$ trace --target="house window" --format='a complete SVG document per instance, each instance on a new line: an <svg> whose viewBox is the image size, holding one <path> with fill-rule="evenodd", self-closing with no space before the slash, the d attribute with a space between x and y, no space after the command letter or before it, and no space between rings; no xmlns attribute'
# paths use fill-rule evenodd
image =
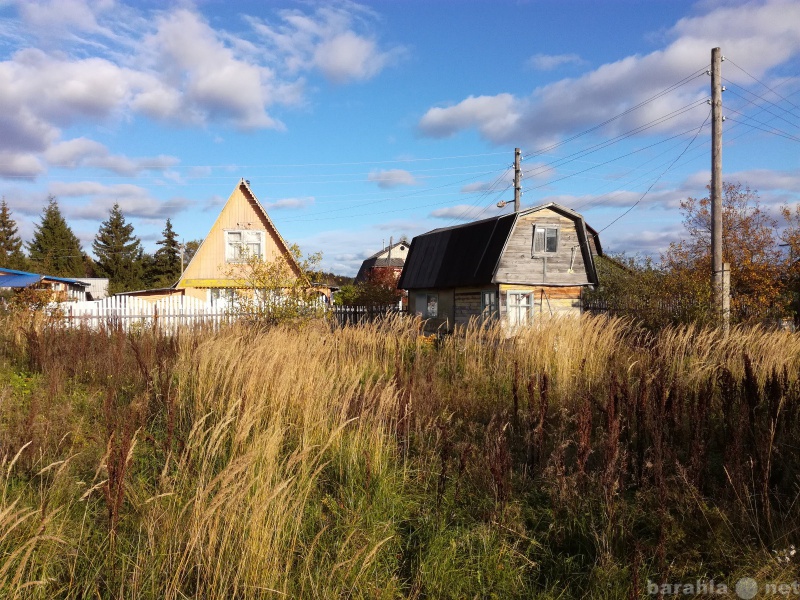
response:
<svg viewBox="0 0 800 600"><path fill-rule="evenodd" d="M425 318L434 318L438 316L438 294L426 294Z"/></svg>
<svg viewBox="0 0 800 600"><path fill-rule="evenodd" d="M217 306L221 304L230 304L234 302L237 296L237 290L230 288L212 288L209 290L210 294L210 301L213 306Z"/></svg>
<svg viewBox="0 0 800 600"><path fill-rule="evenodd" d="M557 227L549 227L534 224L533 229L532 256L550 253L556 253L558 249L558 237L559 231Z"/></svg>
<svg viewBox="0 0 800 600"><path fill-rule="evenodd" d="M528 325L531 320L533 305L533 296L531 292L509 291L507 294L507 312L509 327Z"/></svg>
<svg viewBox="0 0 800 600"><path fill-rule="evenodd" d="M225 258L227 263L239 263L244 262L250 257L263 258L263 231L243 230L230 230L225 232Z"/></svg>
<svg viewBox="0 0 800 600"><path fill-rule="evenodd" d="M496 317L498 309L497 302L497 293L493 290L489 290L481 292L481 313L484 319L491 319Z"/></svg>

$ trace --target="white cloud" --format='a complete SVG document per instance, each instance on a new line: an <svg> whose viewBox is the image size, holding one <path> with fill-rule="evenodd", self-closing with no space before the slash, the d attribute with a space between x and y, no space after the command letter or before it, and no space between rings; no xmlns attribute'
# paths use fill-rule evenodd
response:
<svg viewBox="0 0 800 600"><path fill-rule="evenodd" d="M419 122L419 128L425 135L442 138L451 136L461 130L474 127L478 129L482 135L494 141L504 140L514 133L518 122L521 116L517 108L518 100L510 94L500 94L495 96L472 96L455 105L444 108L436 107L429 109Z"/></svg>
<svg viewBox="0 0 800 600"><path fill-rule="evenodd" d="M383 49L372 31L377 19L371 11L354 3L319 8L312 12L280 11L274 25L250 18L251 30L235 34L213 26L187 2L180 7L149 11L107 0L6 0L18 17L2 28L1 35L21 49L0 61L0 139L10 167L0 169L0 177L41 172L31 161L37 153L66 151L55 148L64 128L84 122L93 124L134 118L136 114L178 125L203 126L216 121L243 130L285 128L272 113L276 106L297 106L305 103L306 83L299 71L316 71L338 83L373 78L402 53L400 48ZM123 174L134 174L144 169L138 160L111 155L93 155L96 165Z"/></svg>
<svg viewBox="0 0 800 600"><path fill-rule="evenodd" d="M407 53L400 45L383 50L369 29L376 16L369 8L350 2L320 7L310 14L295 10L280 10L281 23L272 24L256 19L249 19L255 30L259 33L273 55L280 58L283 66L290 73L318 70L330 81L337 84L371 79L390 65L395 63Z"/></svg>
<svg viewBox="0 0 800 600"><path fill-rule="evenodd" d="M578 54L570 54L550 55L541 53L532 56L528 60L528 65L532 68L541 71L549 71L566 64L580 64L583 62Z"/></svg>
<svg viewBox="0 0 800 600"><path fill-rule="evenodd" d="M800 192L800 173L793 171L779 171L764 169L755 169L736 172L725 173L724 178L726 182L738 182L760 192L767 191L781 190L792 192ZM706 181L710 180L710 175L707 175Z"/></svg>
<svg viewBox="0 0 800 600"><path fill-rule="evenodd" d="M120 175L132 176L144 171L161 171L175 165L180 161L176 157L163 156L140 158L130 158L119 155L112 155L104 145L98 142L82 137L58 143L50 147L44 154L47 161L53 166L74 169L82 166L99 168L108 170Z"/></svg>
<svg viewBox="0 0 800 600"><path fill-rule="evenodd" d="M124 215L129 218L160 219L171 217L190 206L191 202L184 198L172 198L168 200L160 200L152 197L148 191L142 187L130 184L105 185L98 182L82 181L80 182L54 182L49 185L49 193L59 198L91 198L90 203L78 207L64 201L61 205L62 210L66 216L77 219L98 220L106 219L113 204L118 203Z"/></svg>
<svg viewBox="0 0 800 600"><path fill-rule="evenodd" d="M476 220L480 218L487 218L499 215L499 209L492 207L487 209L486 207L463 204L434 210L430 213L430 217L438 219L451 219L466 222Z"/></svg>
<svg viewBox="0 0 800 600"><path fill-rule="evenodd" d="M390 170L375 170L368 174L368 181L375 182L381 189L388 189L402 186L415 185L417 182L413 174L408 171L400 169L394 169Z"/></svg>
<svg viewBox="0 0 800 600"><path fill-rule="evenodd" d="M45 171L44 167L35 155L26 153L16 153L0 151L0 177L13 178L33 178Z"/></svg>
<svg viewBox="0 0 800 600"><path fill-rule="evenodd" d="M637 55L604 65L577 78L564 79L536 89L526 98L504 93L493 96L469 97L453 105L430 108L420 120L419 128L423 134L434 137L447 137L466 129L477 129L484 138L496 144L524 143L533 147L601 122L643 101L702 67L710 61L710 48L719 46L744 69L761 78L772 68L782 64L800 52L800 4L789 0L773 0L728 7L718 7L703 15L681 19L667 34L671 42L664 48L643 56ZM671 93L613 122L606 131L618 133L640 126L708 95L708 79L703 76ZM698 124L708 109L702 106L650 130L654 132L674 131ZM736 68L726 68L726 78L734 83L749 83L747 76Z"/></svg>
<svg viewBox="0 0 800 600"><path fill-rule="evenodd" d="M298 197L294 198L284 198L271 202L264 203L265 208L268 210L301 209L310 206L314 203L314 197Z"/></svg>
<svg viewBox="0 0 800 600"><path fill-rule="evenodd" d="M371 78L381 71L388 61L390 55L376 52L377 45L375 41L361 37L352 32L346 32L322 43L316 48L314 55L314 63L325 75L329 79L335 83L343 83L353 80L365 80Z"/></svg>

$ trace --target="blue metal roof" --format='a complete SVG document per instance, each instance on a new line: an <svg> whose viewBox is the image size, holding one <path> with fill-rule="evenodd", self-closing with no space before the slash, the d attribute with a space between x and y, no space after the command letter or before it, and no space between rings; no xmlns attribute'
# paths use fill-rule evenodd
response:
<svg viewBox="0 0 800 600"><path fill-rule="evenodd" d="M25 273L23 274L0 275L0 287L5 288L25 288L38 283L43 279L43 276L35 274Z"/></svg>
<svg viewBox="0 0 800 600"><path fill-rule="evenodd" d="M87 287L91 285L76 279L56 277L17 270L0 267L0 281L5 282L9 281L4 277L17 276L34 277L39 278L32 283L37 283L43 279ZM6 283L1 283L0 287L26 287L31 284L16 286L11 286Z"/></svg>

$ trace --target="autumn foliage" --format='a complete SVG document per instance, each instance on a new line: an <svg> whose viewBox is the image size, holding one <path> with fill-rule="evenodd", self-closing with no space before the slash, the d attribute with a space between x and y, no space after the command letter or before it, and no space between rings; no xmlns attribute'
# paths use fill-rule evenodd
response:
<svg viewBox="0 0 800 600"><path fill-rule="evenodd" d="M757 192L740 183L723 183L723 262L730 264L731 318L736 322L783 318L796 315L798 286L800 279L800 206L793 211L784 205L777 217L761 204ZM709 197L699 199L691 197L681 202L680 208L686 236L679 242L673 242L660 257L660 262L627 260L617 268L607 264L601 268L601 288L594 295L626 310L632 307L645 307L654 325L666 322L712 321L714 313L711 309L711 205ZM655 315L656 307L662 307L669 315Z"/></svg>

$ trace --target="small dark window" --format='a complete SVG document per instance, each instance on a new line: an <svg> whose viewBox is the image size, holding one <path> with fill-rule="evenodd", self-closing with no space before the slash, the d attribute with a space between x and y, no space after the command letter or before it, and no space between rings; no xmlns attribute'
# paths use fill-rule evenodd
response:
<svg viewBox="0 0 800 600"><path fill-rule="evenodd" d="M549 253L556 253L558 250L558 235L559 231L557 227L548 227L541 225L533 225L532 256Z"/></svg>

